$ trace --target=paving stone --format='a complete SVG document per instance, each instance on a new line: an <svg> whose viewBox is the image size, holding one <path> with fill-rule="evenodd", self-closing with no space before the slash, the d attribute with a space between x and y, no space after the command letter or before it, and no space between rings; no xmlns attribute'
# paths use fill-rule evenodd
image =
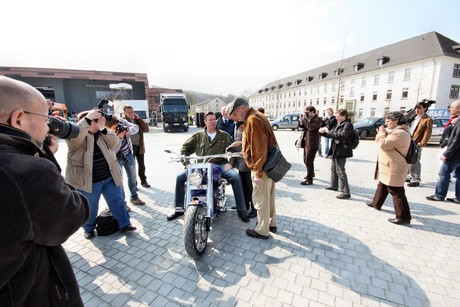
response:
<svg viewBox="0 0 460 307"><path fill-rule="evenodd" d="M292 145L298 135L298 131L279 131L275 133L285 156L292 164L292 168L283 180L276 184L278 231L268 240L256 240L245 235L245 228L254 227L255 219L248 224L242 223L234 212L227 212L214 220L206 251L200 259L192 260L184 250L182 235L183 217L169 223L164 217L173 211L175 176L184 169L180 163L165 163L170 159L163 149L179 151L181 144L198 128L192 127L188 133L163 133L161 128L152 128L146 135L146 169L151 189L139 188L140 197L148 204L141 207L134 206L130 218L139 231L130 235L117 234L85 240L80 229L64 245L75 271L85 306L341 306L458 306L460 299L460 228L459 223L460 207L446 202L428 202L424 197L433 193L440 163L435 163L439 150L436 146L425 146L422 159L422 185L417 188L405 188L414 219L409 227L390 224L387 219L394 216L392 200L388 197L381 211L373 210L363 204L372 198L378 182L373 180L377 154L374 140L363 140L346 164L352 196L351 200L339 201L334 197L338 194L324 189L329 183L331 159L315 158L315 184L307 187L298 185L305 173L301 152L297 152ZM61 147L57 155L60 164L65 170L66 158L66 143L60 140ZM235 204L230 186L227 190L228 204ZM454 183L451 183L448 196L453 195ZM100 210L106 207L101 199Z"/></svg>

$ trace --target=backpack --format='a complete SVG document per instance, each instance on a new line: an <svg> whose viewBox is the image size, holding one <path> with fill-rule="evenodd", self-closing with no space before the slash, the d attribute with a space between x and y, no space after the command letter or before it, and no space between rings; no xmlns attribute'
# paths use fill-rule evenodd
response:
<svg viewBox="0 0 460 307"><path fill-rule="evenodd" d="M405 159L408 164L415 164L418 160L418 155L420 151L420 147L411 139L409 148L408 152L406 156L404 156L396 149Z"/></svg>
<svg viewBox="0 0 460 307"><path fill-rule="evenodd" d="M107 236L112 234L118 232L119 228L119 226L118 222L113 216L109 210L105 210L98 216L97 216L95 221L96 223L96 227L97 235L100 236Z"/></svg>
<svg viewBox="0 0 460 307"><path fill-rule="evenodd" d="M355 130L352 137L350 141L350 145L352 149L356 149L359 144L360 139L359 135L356 130Z"/></svg>

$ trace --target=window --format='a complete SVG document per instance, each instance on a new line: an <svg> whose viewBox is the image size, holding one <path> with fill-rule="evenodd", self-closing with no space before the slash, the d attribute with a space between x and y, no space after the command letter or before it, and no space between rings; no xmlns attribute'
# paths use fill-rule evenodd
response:
<svg viewBox="0 0 460 307"><path fill-rule="evenodd" d="M371 108L370 116L375 116L375 108Z"/></svg>
<svg viewBox="0 0 460 307"><path fill-rule="evenodd" d="M362 87L366 87L366 77L362 77L361 84Z"/></svg>
<svg viewBox="0 0 460 307"><path fill-rule="evenodd" d="M384 119L389 113L389 107L386 107L384 110L384 117L383 115Z"/></svg>
<svg viewBox="0 0 460 307"><path fill-rule="evenodd" d="M401 107L400 110L401 113L405 113L406 111L406 107Z"/></svg>
<svg viewBox="0 0 460 307"><path fill-rule="evenodd" d="M401 99L408 99L408 88L403 88L402 90L402 94Z"/></svg>
<svg viewBox="0 0 460 307"><path fill-rule="evenodd" d="M408 69L405 69L404 78L405 82L407 80L410 80L411 74L411 68L406 68Z"/></svg>
<svg viewBox="0 0 460 307"><path fill-rule="evenodd" d="M331 99L331 104L335 104L335 99L333 96Z"/></svg>
<svg viewBox="0 0 460 307"><path fill-rule="evenodd" d="M319 94L320 92L320 87L318 86L316 86L316 93Z"/></svg>
<svg viewBox="0 0 460 307"><path fill-rule="evenodd" d="M392 72L389 72L388 77L388 83L393 83L394 81L394 71L390 71Z"/></svg>
<svg viewBox="0 0 460 307"><path fill-rule="evenodd" d="M392 90L387 90L386 96L386 100L391 100L392 96Z"/></svg>
<svg viewBox="0 0 460 307"><path fill-rule="evenodd" d="M336 92L336 83L333 83L332 86L332 92Z"/></svg>
<svg viewBox="0 0 460 307"><path fill-rule="evenodd" d="M459 85L451 85L451 88L449 98L458 99L459 95L459 91L460 87Z"/></svg>
<svg viewBox="0 0 460 307"><path fill-rule="evenodd" d="M454 64L453 71L453 77L456 78L460 78L460 64Z"/></svg>
<svg viewBox="0 0 460 307"><path fill-rule="evenodd" d="M344 104L343 103L344 98L342 94L340 97L340 104Z"/></svg>
<svg viewBox="0 0 460 307"><path fill-rule="evenodd" d="M359 109L358 110L358 118L362 118L363 116L363 109L361 108Z"/></svg>
<svg viewBox="0 0 460 307"><path fill-rule="evenodd" d="M365 95L366 94L362 93L360 95L360 102L363 103L364 103L365 99Z"/></svg>
<svg viewBox="0 0 460 307"><path fill-rule="evenodd" d="M304 100L304 106L305 108L307 104L307 100Z"/></svg>
<svg viewBox="0 0 460 307"><path fill-rule="evenodd" d="M354 87L350 87L350 97L354 97Z"/></svg>
<svg viewBox="0 0 460 307"><path fill-rule="evenodd" d="M373 92L372 101L377 101L378 93L377 92Z"/></svg>
<svg viewBox="0 0 460 307"><path fill-rule="evenodd" d="M346 103L346 110L350 112L355 110L354 109L355 100L347 100Z"/></svg>
<svg viewBox="0 0 460 307"><path fill-rule="evenodd" d="M325 96L323 99L323 105L326 105L327 104L327 100Z"/></svg>
<svg viewBox="0 0 460 307"><path fill-rule="evenodd" d="M327 83L325 83L324 86L324 91L322 92L327 93Z"/></svg>
<svg viewBox="0 0 460 307"><path fill-rule="evenodd" d="M104 99L104 98L107 99L112 97L112 95L111 91L96 91L96 98L97 100Z"/></svg>
<svg viewBox="0 0 460 307"><path fill-rule="evenodd" d="M311 98L310 101L310 106L312 106L313 102Z"/></svg>
<svg viewBox="0 0 460 307"><path fill-rule="evenodd" d="M377 73L374 77L374 85L379 85L379 81L380 75L378 74Z"/></svg>
<svg viewBox="0 0 460 307"><path fill-rule="evenodd" d="M317 98L316 100L316 104L318 107L319 103L319 98Z"/></svg>
<svg viewBox="0 0 460 307"><path fill-rule="evenodd" d="M350 83L353 84L355 84L355 79L351 79Z"/></svg>

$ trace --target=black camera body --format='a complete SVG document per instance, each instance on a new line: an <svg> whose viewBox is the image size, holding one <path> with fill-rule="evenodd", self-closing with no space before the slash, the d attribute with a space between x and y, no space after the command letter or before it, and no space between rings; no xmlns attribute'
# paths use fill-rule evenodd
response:
<svg viewBox="0 0 460 307"><path fill-rule="evenodd" d="M108 106L113 106L113 102L109 100L105 99L101 99L98 104L97 107L101 112L101 114L107 121L111 121L112 119L112 115L106 113L105 114L103 109L106 104L110 105Z"/></svg>
<svg viewBox="0 0 460 307"><path fill-rule="evenodd" d="M117 134L124 132L125 132L129 131L129 127L124 125L120 123L120 125L119 123L116 127Z"/></svg>

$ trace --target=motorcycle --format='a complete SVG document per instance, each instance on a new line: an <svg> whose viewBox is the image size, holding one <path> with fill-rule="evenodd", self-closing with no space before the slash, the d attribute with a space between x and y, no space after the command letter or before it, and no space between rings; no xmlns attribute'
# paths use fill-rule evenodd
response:
<svg viewBox="0 0 460 307"><path fill-rule="evenodd" d="M198 259L204 252L207 246L208 232L212 230L212 220L222 213L227 211L226 202L225 189L227 182L222 176L222 171L219 165L216 165L208 161L217 158L226 158L227 160L233 157L242 157L241 152L229 152L230 148L238 146L237 141L229 146L224 154L220 154L203 156L182 156L170 150L165 150L166 153L173 154L176 156L171 158L171 162L190 162L187 167L186 172L187 178L185 192L185 201L184 206L185 210L183 234L183 238L186 252L192 259Z"/></svg>

